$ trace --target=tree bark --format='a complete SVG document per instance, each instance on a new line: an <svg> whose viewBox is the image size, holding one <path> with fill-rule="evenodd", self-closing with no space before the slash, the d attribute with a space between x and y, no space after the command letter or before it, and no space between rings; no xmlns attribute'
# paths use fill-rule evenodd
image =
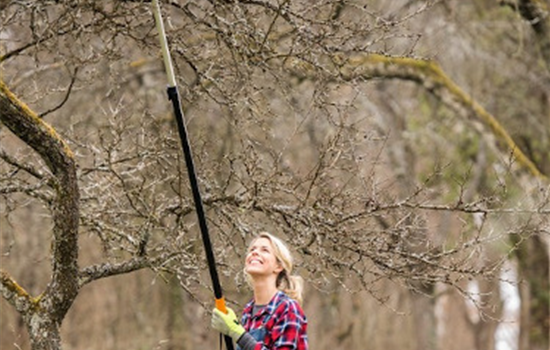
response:
<svg viewBox="0 0 550 350"><path fill-rule="evenodd" d="M31 314L29 318L24 320L28 327L30 341L32 349L49 350L62 350L60 332L60 324L53 320L47 311L45 312L35 312Z"/></svg>
<svg viewBox="0 0 550 350"><path fill-rule="evenodd" d="M79 192L76 173L76 168L72 152L51 126L39 118L30 108L20 101L0 79L0 120L10 131L38 153L54 176L54 180L49 185L55 190L56 195L51 207L53 225L52 259L52 276L44 293L34 299L12 279L8 272L2 270L1 287L4 298L13 305L22 315L28 329L32 350L60 349L59 328L63 319L79 292L78 273L78 237L79 215Z"/></svg>

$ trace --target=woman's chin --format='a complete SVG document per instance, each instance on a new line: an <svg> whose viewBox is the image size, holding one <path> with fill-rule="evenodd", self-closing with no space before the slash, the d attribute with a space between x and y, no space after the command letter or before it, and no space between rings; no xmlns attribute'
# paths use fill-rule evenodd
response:
<svg viewBox="0 0 550 350"><path fill-rule="evenodd" d="M264 273L266 272L261 269L253 266L251 267L246 268L245 272L249 274L252 277L256 277L266 274Z"/></svg>

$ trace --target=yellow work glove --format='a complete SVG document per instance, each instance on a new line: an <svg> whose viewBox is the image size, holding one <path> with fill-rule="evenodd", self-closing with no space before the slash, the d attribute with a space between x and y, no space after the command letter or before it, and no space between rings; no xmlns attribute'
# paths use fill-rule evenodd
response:
<svg viewBox="0 0 550 350"><path fill-rule="evenodd" d="M211 326L222 334L229 335L236 343L245 332L245 329L241 326L233 310L229 308L227 308L228 313L226 314L216 308L212 312Z"/></svg>

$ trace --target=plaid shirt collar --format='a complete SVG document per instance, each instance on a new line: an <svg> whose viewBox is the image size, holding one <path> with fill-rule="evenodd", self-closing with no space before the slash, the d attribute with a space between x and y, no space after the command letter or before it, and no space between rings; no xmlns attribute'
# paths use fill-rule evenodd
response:
<svg viewBox="0 0 550 350"><path fill-rule="evenodd" d="M247 303L243 311L243 315L250 315L252 316L253 319L259 319L265 314L271 315L275 312L276 308L279 304L285 298L289 298L283 292L279 291L272 297L270 302L264 307L259 310L256 315L251 315L252 314L255 303L254 299L253 299Z"/></svg>

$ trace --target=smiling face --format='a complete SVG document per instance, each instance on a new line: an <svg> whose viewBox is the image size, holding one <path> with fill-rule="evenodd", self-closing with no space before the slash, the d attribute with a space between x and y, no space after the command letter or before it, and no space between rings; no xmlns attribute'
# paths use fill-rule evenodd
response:
<svg viewBox="0 0 550 350"><path fill-rule="evenodd" d="M276 278L279 273L283 270L283 268L277 259L271 242L268 238L260 237L253 241L249 248L245 261L245 270L252 278L272 276Z"/></svg>

